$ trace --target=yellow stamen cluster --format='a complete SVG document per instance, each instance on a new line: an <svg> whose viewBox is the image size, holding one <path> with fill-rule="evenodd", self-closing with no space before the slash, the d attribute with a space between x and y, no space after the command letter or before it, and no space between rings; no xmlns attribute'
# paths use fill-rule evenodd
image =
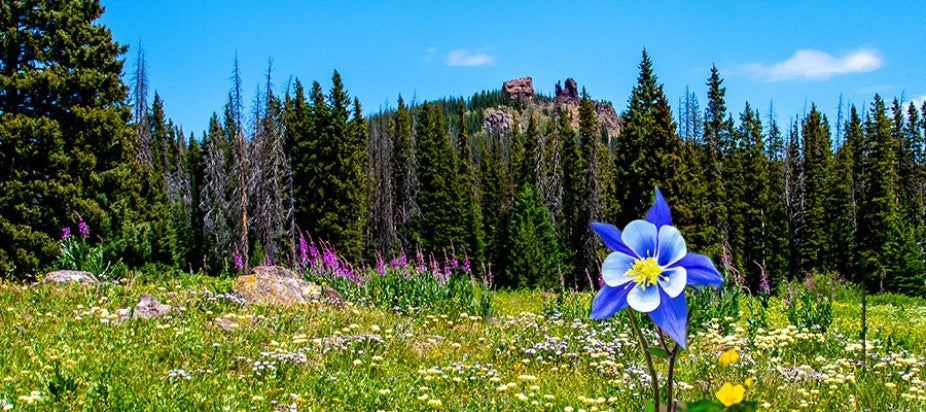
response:
<svg viewBox="0 0 926 412"><path fill-rule="evenodd" d="M641 289L645 290L648 286L656 284L660 274L662 273L662 269L653 257L649 257L637 260L629 270L627 271L626 276L631 277L634 282L640 285Z"/></svg>

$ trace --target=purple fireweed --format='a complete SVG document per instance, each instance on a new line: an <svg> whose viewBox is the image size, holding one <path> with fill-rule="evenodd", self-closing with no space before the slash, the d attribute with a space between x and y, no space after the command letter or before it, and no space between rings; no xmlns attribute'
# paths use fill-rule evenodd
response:
<svg viewBox="0 0 926 412"><path fill-rule="evenodd" d="M242 255L236 252L233 257L234 264L236 269L238 270L242 270L244 266L243 259Z"/></svg>
<svg viewBox="0 0 926 412"><path fill-rule="evenodd" d="M684 292L687 285L709 285L717 287L722 286L722 277L708 256L688 252L686 244L680 232L672 225L670 208L658 188L655 192L655 201L643 220L635 220L626 225L623 232L610 224L593 223L592 228L613 252L603 261L601 270L605 283L593 300L591 318L603 319L628 306L637 311L646 313L655 324L682 347L686 347L687 329L687 309Z"/></svg>
<svg viewBox="0 0 926 412"><path fill-rule="evenodd" d="M760 276L759 291L761 294L770 295L771 292L769 279L767 274L763 267L760 266Z"/></svg>
<svg viewBox="0 0 926 412"><path fill-rule="evenodd" d="M67 239L71 237L71 231L69 227L64 227L61 229L62 233L61 237L63 241L63 239Z"/></svg>
<svg viewBox="0 0 926 412"><path fill-rule="evenodd" d="M464 273L472 274L471 266L471 262L468 256L468 254L464 254L464 259L462 265L462 269Z"/></svg>
<svg viewBox="0 0 926 412"><path fill-rule="evenodd" d="M382 256L377 251L375 264L376 266L375 270L380 276L384 276L386 273L385 262Z"/></svg>
<svg viewBox="0 0 926 412"><path fill-rule="evenodd" d="M308 262L309 245L305 237L300 234L299 243L298 248L299 246L299 262L301 266L305 266Z"/></svg>
<svg viewBox="0 0 926 412"><path fill-rule="evenodd" d="M80 219L78 225L78 231L82 238L87 239L90 235L89 228L86 222L82 219Z"/></svg>

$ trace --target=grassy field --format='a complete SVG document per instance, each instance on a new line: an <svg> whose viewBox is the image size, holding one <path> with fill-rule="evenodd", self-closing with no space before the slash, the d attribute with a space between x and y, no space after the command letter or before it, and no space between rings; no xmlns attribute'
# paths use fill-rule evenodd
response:
<svg viewBox="0 0 926 412"><path fill-rule="evenodd" d="M649 376L623 314L602 322L586 319L592 293L575 293L557 298L542 292L496 292L489 318L451 310L398 311L373 305L349 304L342 306L315 304L288 309L239 305L218 295L231 289L231 279L185 275L158 282L129 276L120 283L89 286L0 283L0 410L190 410L425 411L441 409L464 411L640 411L649 397ZM843 292L833 304L833 324L826 332L799 330L789 324L783 298L772 297L763 312L767 327L751 326L750 298L741 298L739 318L716 318L690 329L689 350L680 357L677 376L680 401L711 399L724 382L747 384L746 397L767 410L913 410L925 410L926 307L921 300L890 296L870 296L868 308L868 340L863 368L858 296ZM121 320L120 314L145 292L181 309L160 319ZM718 365L718 354L732 347L739 351L739 361L727 366Z"/></svg>

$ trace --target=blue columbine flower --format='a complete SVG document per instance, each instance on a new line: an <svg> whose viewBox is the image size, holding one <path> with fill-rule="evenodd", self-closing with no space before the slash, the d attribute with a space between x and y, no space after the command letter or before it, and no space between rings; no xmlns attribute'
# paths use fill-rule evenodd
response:
<svg viewBox="0 0 926 412"><path fill-rule="evenodd" d="M602 274L605 284L593 300L591 318L603 319L628 306L638 311L647 313L654 323L682 346L686 347L687 325L687 310L684 292L685 285L709 285L717 287L722 286L722 277L707 256L688 252L686 244L680 232L672 225L670 208L658 188L655 191L655 201L643 220L636 220L629 223L622 232L611 224L593 223L592 228L613 251L602 264Z"/></svg>

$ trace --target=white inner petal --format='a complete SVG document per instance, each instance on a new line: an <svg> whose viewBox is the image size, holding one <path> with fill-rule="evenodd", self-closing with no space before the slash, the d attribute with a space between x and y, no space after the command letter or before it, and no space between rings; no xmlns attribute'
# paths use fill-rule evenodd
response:
<svg viewBox="0 0 926 412"><path fill-rule="evenodd" d="M663 272L659 277L658 282L660 286L666 293L669 297L674 298L682 293L687 283L687 272L685 268L680 266L678 267L668 268L663 270Z"/></svg>
<svg viewBox="0 0 926 412"><path fill-rule="evenodd" d="M645 290L639 285L635 285L628 294L627 299L628 305L637 311L647 313L656 309L660 303L659 287L655 285L648 286Z"/></svg>
<svg viewBox="0 0 926 412"><path fill-rule="evenodd" d="M605 260L602 264L602 276L606 284L610 286L619 286L633 279L626 275L636 260L636 258L620 252L612 252Z"/></svg>

